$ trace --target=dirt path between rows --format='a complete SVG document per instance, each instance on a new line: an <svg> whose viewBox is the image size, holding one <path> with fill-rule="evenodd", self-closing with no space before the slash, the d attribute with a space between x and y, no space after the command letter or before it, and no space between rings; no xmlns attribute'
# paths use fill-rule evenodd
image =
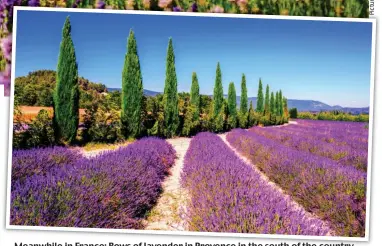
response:
<svg viewBox="0 0 382 246"><path fill-rule="evenodd" d="M191 141L191 138L175 138L166 140L172 145L176 152L177 156L174 166L170 170L170 174L164 181L162 185L163 189L163 192L156 205L150 212L146 220L146 230L151 230L182 231L186 230L186 223L182 215L185 213L188 196L186 191L181 186L180 182L182 170L184 162L184 157L187 151Z"/></svg>
<svg viewBox="0 0 382 246"><path fill-rule="evenodd" d="M292 206L295 210L299 210L303 213L305 218L307 218L307 220L318 219L322 221L322 220L315 215L311 213L306 211L301 205L296 202L287 194L275 183L269 180L269 178L263 173L254 165L253 165L249 159L242 155L227 141L226 137L228 133L223 133L225 134L219 134L219 136L234 153L244 162L248 165L252 167L254 171L260 174L261 178L265 181L277 192L281 193L285 198L288 204ZM334 231L330 229L330 227L328 223L323 221L323 222L327 229L329 229L329 233L325 236L333 236L335 235Z"/></svg>

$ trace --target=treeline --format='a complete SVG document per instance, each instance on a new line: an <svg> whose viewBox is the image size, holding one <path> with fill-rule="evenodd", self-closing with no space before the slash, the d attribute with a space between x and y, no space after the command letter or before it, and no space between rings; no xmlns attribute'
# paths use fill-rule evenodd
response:
<svg viewBox="0 0 382 246"><path fill-rule="evenodd" d="M34 106L53 107L53 93L56 86L56 71L50 70L40 70L32 72L25 76L17 77L15 80L15 97L20 105L29 106ZM79 104L80 108L84 108L92 103L97 96L102 93L108 93L117 105L118 102L119 92L113 92L109 93L105 85L100 83L95 83L79 76L78 80L80 95Z"/></svg>
<svg viewBox="0 0 382 246"><path fill-rule="evenodd" d="M369 115L367 114L352 115L351 113L348 113L340 111L334 110L335 111L330 111L315 113L316 114L309 112L302 112L298 113L297 118L302 119L321 120L340 121L344 121L365 122L369 122Z"/></svg>
<svg viewBox="0 0 382 246"><path fill-rule="evenodd" d="M193 71L190 93L178 93L174 50L171 37L167 46L166 71L164 93L153 97L145 97L143 93L143 81L138 53L138 48L134 32L130 30L122 75L122 88L121 95L118 99L118 92L110 93L103 93L105 88L88 82L94 93L91 94L91 104L81 100L87 92L85 86L80 83L74 47L71 37L71 25L68 17L64 25L56 76L55 85L52 89L53 121L49 117L48 113L43 109L32 123L25 127L25 123L17 121L20 115L17 106L15 113L15 147L24 148L60 144L68 144L92 142L106 142L110 143L125 139L147 136L156 136L170 138L177 136L191 136L202 131L209 131L219 133L238 127L247 128L256 125L275 125L282 124L288 121L289 116L286 98L282 95L282 91L271 92L268 84L264 96L261 78L259 82L256 108L248 102L246 83L246 77L242 73L241 84L241 94L240 109L236 104L236 89L233 82L229 83L228 98L224 98L222 79L222 73L219 62L217 64L213 98L206 96L200 95L197 73ZM19 102L26 102L24 96L26 86L20 87L19 94ZM85 109L83 120L80 125L79 109L82 102ZM52 76L52 72L47 72L48 76ZM54 84L52 77L49 84Z"/></svg>

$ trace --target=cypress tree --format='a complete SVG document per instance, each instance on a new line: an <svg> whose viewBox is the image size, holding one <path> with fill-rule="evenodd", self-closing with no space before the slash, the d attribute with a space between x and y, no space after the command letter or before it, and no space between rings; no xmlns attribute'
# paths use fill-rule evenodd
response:
<svg viewBox="0 0 382 246"><path fill-rule="evenodd" d="M216 72L216 77L215 82L213 100L214 102L213 106L215 107L213 109L214 117L217 117L221 111L223 104L224 99L223 95L222 76L220 67L220 63L218 61Z"/></svg>
<svg viewBox="0 0 382 246"><path fill-rule="evenodd" d="M233 82L232 81L229 85L228 96L228 100L227 104L228 108L228 126L231 128L235 128L237 125L237 117L236 92L235 87Z"/></svg>
<svg viewBox="0 0 382 246"><path fill-rule="evenodd" d="M166 65L166 73L164 93L163 99L164 111L164 121L165 133L166 137L171 137L175 136L178 126L179 122L178 105L177 80L175 66L175 57L173 48L172 39L170 38L168 43Z"/></svg>
<svg viewBox="0 0 382 246"><path fill-rule="evenodd" d="M121 97L122 95L121 106L121 118L122 126L125 137L130 137L128 136L136 137L140 135L141 131L142 114L143 86L142 77L135 36L133 30L130 30L129 38L128 39L127 52L125 56L125 60L122 75L122 90Z"/></svg>
<svg viewBox="0 0 382 246"><path fill-rule="evenodd" d="M275 99L274 94L275 93L271 92L270 103L270 110L271 114L275 115Z"/></svg>
<svg viewBox="0 0 382 246"><path fill-rule="evenodd" d="M230 116L236 117L237 115L237 111L236 96L236 92L235 87L233 82L232 81L229 85L228 96L228 112Z"/></svg>
<svg viewBox="0 0 382 246"><path fill-rule="evenodd" d="M270 100L269 89L269 85L267 85L266 90L265 101L264 108L265 114L268 114L270 111Z"/></svg>
<svg viewBox="0 0 382 246"><path fill-rule="evenodd" d="M241 86L241 90L240 107L240 111L243 115L244 114L248 112L248 98L247 94L246 79L245 75L243 73L242 77Z"/></svg>
<svg viewBox="0 0 382 246"><path fill-rule="evenodd" d="M279 94L279 115L282 116L283 114L283 99L282 92L280 89Z"/></svg>
<svg viewBox="0 0 382 246"><path fill-rule="evenodd" d="M280 114L279 107L279 93L277 90L275 97L275 113L278 117L280 115L279 112Z"/></svg>
<svg viewBox="0 0 382 246"><path fill-rule="evenodd" d="M259 80L258 93L257 99L257 103L256 112L261 113L263 113L264 109L264 98L262 86L262 82L260 78Z"/></svg>
<svg viewBox="0 0 382 246"><path fill-rule="evenodd" d="M66 141L70 143L74 142L76 138L79 120L79 96L78 69L76 58L74 45L71 36L71 26L69 17L67 17L63 28L58 61L56 77L56 87L53 95L54 107L54 113L53 122L57 141Z"/></svg>
<svg viewBox="0 0 382 246"><path fill-rule="evenodd" d="M192 81L190 97L190 103L195 106L196 110L194 117L199 117L200 111L200 100L199 87L197 75L195 72L193 72L192 77Z"/></svg>

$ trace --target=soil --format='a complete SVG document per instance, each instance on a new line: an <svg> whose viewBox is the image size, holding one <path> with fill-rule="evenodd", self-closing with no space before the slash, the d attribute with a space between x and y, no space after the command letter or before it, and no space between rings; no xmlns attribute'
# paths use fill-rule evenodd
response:
<svg viewBox="0 0 382 246"><path fill-rule="evenodd" d="M182 231L186 230L186 224L184 216L186 212L186 206L188 198L187 193L181 186L180 179L181 181L181 175L184 162L184 157L187 151L191 141L191 138L176 138L166 140L172 145L176 152L177 158L174 165L170 170L170 174L164 181L162 185L163 189L163 192L156 205L149 213L146 219L146 230L151 230Z"/></svg>

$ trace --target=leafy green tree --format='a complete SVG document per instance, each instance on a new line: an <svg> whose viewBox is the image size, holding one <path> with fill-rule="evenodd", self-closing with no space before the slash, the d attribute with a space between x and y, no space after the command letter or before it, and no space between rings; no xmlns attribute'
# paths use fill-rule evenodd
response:
<svg viewBox="0 0 382 246"><path fill-rule="evenodd" d="M275 113L275 99L274 94L275 93L271 92L270 103L270 110L271 114L275 115L276 111Z"/></svg>
<svg viewBox="0 0 382 246"><path fill-rule="evenodd" d="M220 63L218 62L216 70L216 76L214 90L213 100L214 106L213 113L214 117L219 116L217 115L221 112L223 105L224 98L223 95L222 75L221 73L220 64Z"/></svg>
<svg viewBox="0 0 382 246"><path fill-rule="evenodd" d="M228 124L230 128L235 128L237 125L237 111L236 96L236 92L235 87L233 82L232 81L229 85L228 96Z"/></svg>
<svg viewBox="0 0 382 246"><path fill-rule="evenodd" d="M266 115L270 113L270 98L269 85L267 85L266 90L265 101L264 106L264 110Z"/></svg>
<svg viewBox="0 0 382 246"><path fill-rule="evenodd" d="M164 93L163 101L164 103L164 118L165 136L170 138L176 135L176 132L178 128L179 122L178 102L177 83L177 79L175 65L175 58L172 40L172 38L170 38L168 43L166 65L166 73Z"/></svg>
<svg viewBox="0 0 382 246"><path fill-rule="evenodd" d="M263 93L262 82L260 78L259 80L258 92L257 99L257 103L256 112L261 113L265 112L264 111L264 97Z"/></svg>
<svg viewBox="0 0 382 246"><path fill-rule="evenodd" d="M190 104L194 106L195 107L193 119L197 119L199 118L200 110L200 103L201 101L199 91L199 87L197 75L195 72L193 72L192 77L192 81L190 97Z"/></svg>
<svg viewBox="0 0 382 246"><path fill-rule="evenodd" d="M133 30L130 30L129 36L128 40L127 51L125 58L124 66L122 74L122 93L121 116L121 121L123 129L123 134L126 138L131 137L137 137L141 134L142 122L142 116L141 112L142 110L143 88L142 76L141 71L137 47L137 44Z"/></svg>
<svg viewBox="0 0 382 246"><path fill-rule="evenodd" d="M55 134L57 141L63 141L73 143L76 139L77 132L79 121L79 98L78 69L74 46L71 36L71 26L69 18L67 16L63 29L58 61L57 70L56 86L53 97L54 101L54 115L53 120L54 124Z"/></svg>
<svg viewBox="0 0 382 246"><path fill-rule="evenodd" d="M287 98L285 97L283 97L283 115L287 121L289 118L289 113L288 109Z"/></svg>
<svg viewBox="0 0 382 246"><path fill-rule="evenodd" d="M241 90L240 107L240 111L242 114L246 114L248 111L248 98L247 94L246 79L245 75L243 73L242 77L241 86Z"/></svg>

